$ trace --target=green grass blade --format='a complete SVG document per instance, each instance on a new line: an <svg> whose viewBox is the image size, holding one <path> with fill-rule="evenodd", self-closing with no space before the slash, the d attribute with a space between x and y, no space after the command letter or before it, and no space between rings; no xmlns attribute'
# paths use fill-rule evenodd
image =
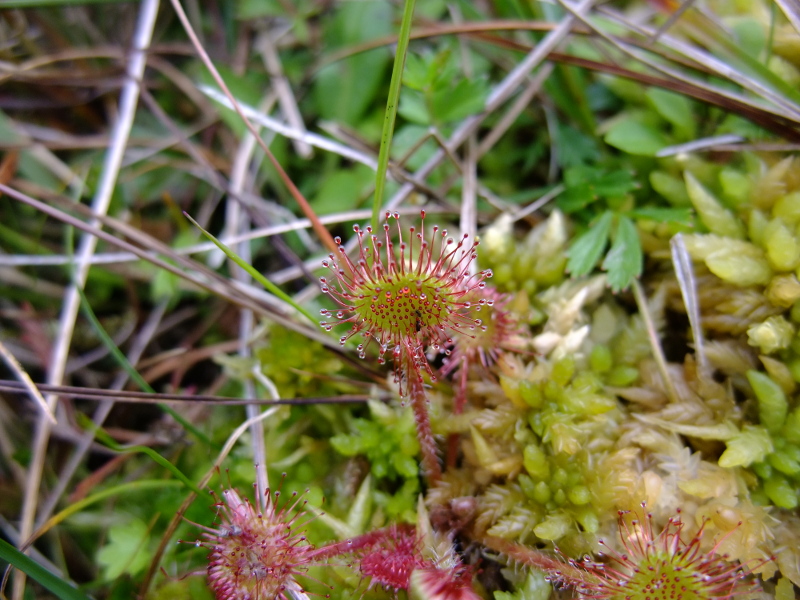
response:
<svg viewBox="0 0 800 600"><path fill-rule="evenodd" d="M34 536L38 538L45 532L81 510L104 499L130 492L181 486L185 482L159 479L157 480L144 480L134 481L114 486L91 495L71 504L53 516L44 523Z"/></svg>
<svg viewBox="0 0 800 600"><path fill-rule="evenodd" d="M292 306L316 326L317 322L309 312L281 289L266 278L254 268L242 259L228 247L214 236L203 228L190 216L186 213L183 214L211 241L232 260L249 274L257 281L268 291Z"/></svg>
<svg viewBox="0 0 800 600"><path fill-rule="evenodd" d="M104 328L95 314L81 286L75 286L81 298L81 308L99 336L117 362L127 372L129 376L143 391L155 394L155 390L145 381L123 353L119 349ZM217 447L205 434L167 405L163 404L158 404L161 410L167 413L183 427L204 443L213 447Z"/></svg>
<svg viewBox="0 0 800 600"><path fill-rule="evenodd" d="M185 475L173 464L151 448L144 446L133 446L129 447L118 445L105 431L95 426L94 433L98 440L116 452L125 453L142 453L148 456L155 462L169 471L187 487L195 493L202 496L203 492Z"/></svg>
<svg viewBox="0 0 800 600"><path fill-rule="evenodd" d="M396 118L402 80L409 40L413 14L416 0L405 0L404 9L392 72L380 144L373 205L372 222L373 231L377 231L379 223L390 153L391 144Z"/></svg>
<svg viewBox="0 0 800 600"><path fill-rule="evenodd" d="M130 0L5 0L0 4L0 8L6 9L15 8L57 7L91 4L111 4L127 2Z"/></svg>
<svg viewBox="0 0 800 600"><path fill-rule="evenodd" d="M796 105L800 104L800 93L797 89L771 70L766 63L753 56L751 48L744 46L731 36L729 32L722 29L716 21L703 15L696 15L694 20L686 20L693 34L713 51L719 54L719 57L727 60L729 65L741 71L744 75L752 77L761 83L781 95L785 101L792 102ZM772 53L772 35L770 31L770 44L767 52ZM769 100L774 103L773 99Z"/></svg>
<svg viewBox="0 0 800 600"><path fill-rule="evenodd" d="M23 572L62 600L89 600L88 597L22 553L4 540L0 539L0 558Z"/></svg>

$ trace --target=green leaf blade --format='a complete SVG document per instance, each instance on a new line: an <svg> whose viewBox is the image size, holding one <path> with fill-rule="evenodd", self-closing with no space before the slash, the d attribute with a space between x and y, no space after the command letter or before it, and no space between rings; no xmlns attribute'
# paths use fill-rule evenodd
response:
<svg viewBox="0 0 800 600"><path fill-rule="evenodd" d="M315 319L306 309L301 306L292 298L277 286L270 281L249 264L240 257L231 249L210 233L204 229L190 216L186 213L184 213L187 218L213 243L229 258L248 273L268 291L282 300L294 308L311 322L315 324Z"/></svg>
<svg viewBox="0 0 800 600"><path fill-rule="evenodd" d="M696 127L692 104L690 100L684 96L667 90L653 87L648 89L645 94L659 115L671 124L678 135L683 139L693 139L696 135Z"/></svg>
<svg viewBox="0 0 800 600"><path fill-rule="evenodd" d="M635 225L631 219L625 216L620 216L615 238L609 251L601 267L608 272L608 282L613 291L617 292L629 286L634 277L638 277L642 273L643 263L643 254L638 232Z"/></svg>
<svg viewBox="0 0 800 600"><path fill-rule="evenodd" d="M610 145L629 154L644 156L655 156L660 150L670 144L664 135L654 128L630 119L618 122L609 130L604 139Z"/></svg>
<svg viewBox="0 0 800 600"><path fill-rule="evenodd" d="M626 213L629 217L636 219L643 219L655 221L661 223L673 223L686 226L693 226L692 210L687 208L646 207L632 209Z"/></svg>
<svg viewBox="0 0 800 600"><path fill-rule="evenodd" d="M62 600L88 600L90 599L75 588L28 557L4 540L0 539L0 558L26 574Z"/></svg>
<svg viewBox="0 0 800 600"><path fill-rule="evenodd" d="M586 275L593 269L602 255L606 247L614 213L607 211L601 217L594 226L593 226L575 241L570 248L567 269L574 277Z"/></svg>
<svg viewBox="0 0 800 600"><path fill-rule="evenodd" d="M372 228L378 231L380 213L382 206L383 198L392 140L400 96L400 91L410 35L414 9L417 0L405 0L400 32L398 38L389 91L384 117L383 127L379 149L378 166L376 172L375 189L373 203Z"/></svg>

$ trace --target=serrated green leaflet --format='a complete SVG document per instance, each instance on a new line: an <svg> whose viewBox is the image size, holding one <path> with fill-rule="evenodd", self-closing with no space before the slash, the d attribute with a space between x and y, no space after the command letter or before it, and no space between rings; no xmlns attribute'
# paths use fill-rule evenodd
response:
<svg viewBox="0 0 800 600"><path fill-rule="evenodd" d="M618 170L607 172L602 169L585 165L577 165L566 170L564 174L565 192L560 195L556 202L560 209L568 213L576 212L603 198L609 199L622 197L637 188L638 184L629 170Z"/></svg>
<svg viewBox="0 0 800 600"><path fill-rule="evenodd" d="M617 228L613 243L602 265L603 269L607 271L608 282L613 291L617 292L627 287L634 278L641 274L643 263L642 250L636 226L630 218L621 215Z"/></svg>
<svg viewBox="0 0 800 600"><path fill-rule="evenodd" d="M567 269L573 276L580 276L588 274L595 266L605 250L614 214L607 210L600 219L572 244L570 248Z"/></svg>

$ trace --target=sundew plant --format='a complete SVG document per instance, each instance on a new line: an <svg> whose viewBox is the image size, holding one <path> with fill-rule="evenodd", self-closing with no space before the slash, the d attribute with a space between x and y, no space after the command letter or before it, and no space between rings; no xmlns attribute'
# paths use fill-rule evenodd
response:
<svg viewBox="0 0 800 600"><path fill-rule="evenodd" d="M800 592L800 11L789 0L601 1L283 0L101 2L8 0L0 5L0 467L0 598L31 599L385 600L714 599L791 600Z"/></svg>

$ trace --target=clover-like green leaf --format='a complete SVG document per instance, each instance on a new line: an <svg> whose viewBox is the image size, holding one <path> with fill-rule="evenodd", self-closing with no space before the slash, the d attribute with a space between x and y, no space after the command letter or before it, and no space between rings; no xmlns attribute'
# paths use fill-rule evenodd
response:
<svg viewBox="0 0 800 600"><path fill-rule="evenodd" d="M98 552L97 560L103 567L104 578L108 580L114 580L124 573L134 574L144 569L150 562L151 553L147 546L149 538L147 525L139 519L133 519L127 522L114 525L110 528L108 536L109 542Z"/></svg>

